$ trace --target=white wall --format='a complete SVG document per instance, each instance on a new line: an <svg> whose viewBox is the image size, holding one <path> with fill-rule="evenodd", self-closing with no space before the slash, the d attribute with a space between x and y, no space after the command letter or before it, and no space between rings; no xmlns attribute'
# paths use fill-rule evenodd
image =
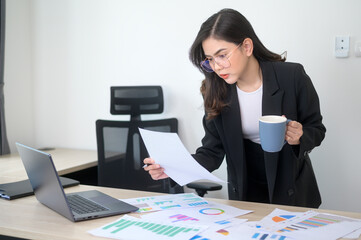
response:
<svg viewBox="0 0 361 240"><path fill-rule="evenodd" d="M322 208L361 212L361 193L360 180L361 158L359 149L361 129L358 121L361 117L360 107L361 73L361 58L356 58L353 49L356 41L361 41L361 0L335 1L315 1L311 0L295 1L280 0L270 1L262 0L252 1L228 0L189 1L145 0L126 1L104 0L12 0L7 2L7 22L5 79L6 119L8 138L13 152L15 140L37 147L53 146L96 149L95 119L125 119L118 116L111 116L109 112L109 87L115 85L127 85L158 84L163 86L165 97L165 112L160 116L147 116L143 118L178 117L180 136L189 151L193 153L199 145L203 134L201 119L203 115L202 100L199 91L202 76L188 61L188 51L202 22L212 14L225 7L237 9L249 19L263 43L270 49L279 53L288 50L288 61L303 63L319 94L324 122L327 128L326 138L320 147L314 150L311 156L323 199ZM334 39L335 35L351 35L351 50L349 59L336 59L333 54ZM220 192L207 195L227 198L226 188ZM215 173L226 180L225 165Z"/></svg>
<svg viewBox="0 0 361 240"><path fill-rule="evenodd" d="M5 101L5 112L7 132L9 142L11 150L14 151L15 145L15 141L21 141L25 143L34 143L35 138L34 135L36 132L34 128L35 117L34 112L34 104L33 97L34 95L33 70L32 50L33 51L31 35L32 28L31 25L31 5L29 1L6 1L6 18L5 53L5 66L4 78L5 84L4 89Z"/></svg>

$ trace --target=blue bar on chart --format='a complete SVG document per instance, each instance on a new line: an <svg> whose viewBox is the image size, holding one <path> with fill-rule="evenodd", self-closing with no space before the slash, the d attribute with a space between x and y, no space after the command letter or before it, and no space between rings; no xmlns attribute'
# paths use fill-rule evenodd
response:
<svg viewBox="0 0 361 240"><path fill-rule="evenodd" d="M275 234L261 233L255 233L252 237L252 239L266 240L267 239L279 240L283 240L287 237Z"/></svg>
<svg viewBox="0 0 361 240"><path fill-rule="evenodd" d="M190 203L187 205L192 206L196 206L205 205L209 203L207 202L197 202L193 203Z"/></svg>

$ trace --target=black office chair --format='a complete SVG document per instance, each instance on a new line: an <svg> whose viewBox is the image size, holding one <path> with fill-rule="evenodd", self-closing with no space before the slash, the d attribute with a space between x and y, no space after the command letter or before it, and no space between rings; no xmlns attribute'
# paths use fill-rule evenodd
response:
<svg viewBox="0 0 361 240"><path fill-rule="evenodd" d="M111 87L111 114L116 115L126 114L130 116L130 121L122 121L96 120L97 145L98 149L98 185L103 186L168 193L179 193L184 192L183 188L177 184L173 187L169 179L155 181L151 179L150 175L142 169L144 158L149 156L139 133L138 127L150 130L165 132L178 132L178 120L174 118L155 120L141 121L141 114L147 114L162 113L164 105L162 88L159 86L132 86L128 87ZM195 182L186 185L186 187L195 189L198 195L202 197L208 192L221 189L222 185L206 182Z"/></svg>
<svg viewBox="0 0 361 240"><path fill-rule="evenodd" d="M174 118L142 121L140 114L151 114L163 112L163 94L161 86L131 86L129 87L111 87L111 114L115 115L124 114L130 115L130 121L96 120L97 147L98 151L98 185L102 186L167 193L184 193L183 187L176 185L172 187L169 179L154 181L147 172L143 170L143 159L149 156L142 140L140 136L138 128L142 128L150 130L166 132L178 132L178 121Z"/></svg>
<svg viewBox="0 0 361 240"><path fill-rule="evenodd" d="M208 191L213 191L220 190L222 189L222 185L216 183L210 182L204 182L201 181L197 182L193 182L185 185L189 188L194 189L200 197L203 197L206 193L207 195Z"/></svg>

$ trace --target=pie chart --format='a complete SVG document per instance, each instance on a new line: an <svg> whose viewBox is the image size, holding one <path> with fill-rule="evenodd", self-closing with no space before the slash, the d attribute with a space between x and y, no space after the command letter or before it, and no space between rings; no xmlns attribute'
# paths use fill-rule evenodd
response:
<svg viewBox="0 0 361 240"><path fill-rule="evenodd" d="M281 215L277 216L275 216L271 219L275 222L281 222L291 218L295 217L295 215Z"/></svg>
<svg viewBox="0 0 361 240"><path fill-rule="evenodd" d="M210 215L219 215L224 213L225 211L221 209L217 208L206 208L202 209L199 211L201 214Z"/></svg>
<svg viewBox="0 0 361 240"><path fill-rule="evenodd" d="M229 232L223 229L221 229L216 232L226 236L230 233Z"/></svg>

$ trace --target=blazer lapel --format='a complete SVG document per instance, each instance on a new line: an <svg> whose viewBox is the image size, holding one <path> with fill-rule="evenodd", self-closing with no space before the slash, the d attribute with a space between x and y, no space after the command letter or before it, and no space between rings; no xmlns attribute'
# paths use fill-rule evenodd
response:
<svg viewBox="0 0 361 240"><path fill-rule="evenodd" d="M284 94L284 90L280 89L277 81L276 75L271 62L260 62L263 78L263 88L262 111L262 115L282 115L282 102ZM272 202L277 173L277 167L278 163L279 153L271 153L265 152L264 155L266 172L269 192L269 197L271 204Z"/></svg>
<svg viewBox="0 0 361 240"><path fill-rule="evenodd" d="M238 170L241 174L237 174L238 189L241 200L243 198L243 194L246 190L245 187L246 181L244 180L247 176L246 168L244 158L244 152L243 148L244 146L243 139L242 126L240 112L240 107L239 105L236 84L229 85L228 90L230 94L228 99L230 103L229 107L222 112L222 126L224 130L224 134L228 137L225 138L227 142L226 146L234 151L229 152L231 155L229 159L232 159L232 165L227 167L233 167Z"/></svg>
<svg viewBox="0 0 361 240"><path fill-rule="evenodd" d="M230 93L229 100L230 104L228 108L227 107L223 113L222 111L223 126L227 134L231 135L229 139L235 140L242 139L242 134L240 110L237 93L236 84L231 84L228 89L231 94Z"/></svg>
<svg viewBox="0 0 361 240"><path fill-rule="evenodd" d="M280 89L277 81L276 75L271 62L260 62L261 70L262 68L263 84L263 90L262 111L262 115L281 115L282 113L282 101L284 94L284 90Z"/></svg>

